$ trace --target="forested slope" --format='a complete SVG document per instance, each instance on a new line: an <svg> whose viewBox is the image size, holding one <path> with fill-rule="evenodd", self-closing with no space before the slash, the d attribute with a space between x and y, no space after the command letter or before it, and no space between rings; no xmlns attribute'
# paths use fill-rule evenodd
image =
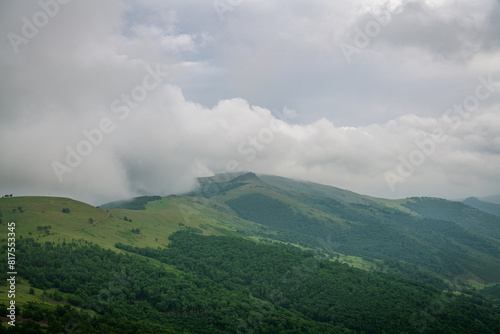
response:
<svg viewBox="0 0 500 334"><path fill-rule="evenodd" d="M342 264L316 258L309 254L280 247L260 244L231 237L202 236L188 232L177 232L171 236L171 242L167 248L136 248L121 244L119 248L142 256L121 254L85 243L41 244L32 239L19 242L19 270L33 286L43 289L56 288L69 303L88 311L77 311L62 307L49 312L39 305L31 305L25 308L24 315L47 321L48 327L40 327L34 324L10 327L8 332L28 333L24 326L32 326L32 333L56 333L71 324L72 328L88 333L114 332L119 333L251 333L333 333L362 332L373 333L429 330L434 332L477 333L496 333L500 328L500 314L497 308L478 298L450 292L443 292L428 285L391 275L365 272ZM59 298L52 294L49 298Z"/></svg>

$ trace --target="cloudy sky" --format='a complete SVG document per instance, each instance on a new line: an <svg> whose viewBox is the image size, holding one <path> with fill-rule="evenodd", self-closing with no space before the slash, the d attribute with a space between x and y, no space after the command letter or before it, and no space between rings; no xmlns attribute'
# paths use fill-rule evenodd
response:
<svg viewBox="0 0 500 334"><path fill-rule="evenodd" d="M328 184L366 194L383 197L432 196L454 198L500 194L500 2L492 0L473 1L451 0L406 1L318 0L303 1L287 0L149 0L145 1L91 0L0 1L0 164L0 194L67 196L93 204L145 194L166 195L190 190L196 177L237 170L279 175Z"/></svg>

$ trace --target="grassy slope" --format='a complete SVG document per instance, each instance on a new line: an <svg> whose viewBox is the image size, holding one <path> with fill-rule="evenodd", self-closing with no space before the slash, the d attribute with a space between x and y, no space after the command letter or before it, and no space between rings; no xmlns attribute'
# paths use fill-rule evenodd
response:
<svg viewBox="0 0 500 334"><path fill-rule="evenodd" d="M259 175L258 177L265 182L280 188L303 193L315 196L331 198L341 202L362 204L371 205L380 205L395 209L408 213L413 213L412 211L400 204L404 204L404 199L393 200L362 195L351 191L330 186L309 182L289 179L277 176L267 175Z"/></svg>
<svg viewBox="0 0 500 334"><path fill-rule="evenodd" d="M119 242L140 247L149 246L166 246L168 242L168 236L176 231L190 227L202 229L204 234L227 235L235 234L237 229L251 230L256 228L256 224L237 219L226 213L194 203L189 198L170 196L157 201L148 203L147 210L137 210L115 209L107 210L94 207L87 204L66 198L38 197L17 197L0 199L0 210L4 222L1 226L7 228L6 223L12 221L16 222L16 231L17 237L34 237L40 242L53 241L58 242L82 239L95 243L104 248L114 248L114 244ZM38 231L36 226L51 226L48 236L44 230ZM140 228L141 234L132 234L132 229ZM71 213L63 213L62 208L69 208ZM18 206L22 207L22 213L17 210ZM93 218L93 223L89 223L89 218ZM124 220L125 216L129 221Z"/></svg>
<svg viewBox="0 0 500 334"><path fill-rule="evenodd" d="M16 238L31 237L42 243L49 242L60 243L64 241L83 240L97 244L104 248L122 252L113 246L119 242L140 247L151 246L149 247L165 246L169 243L168 236L176 231L190 227L201 229L203 234L228 235L237 235L236 229L240 226L247 230L255 229L255 224L238 220L235 225L229 223L232 218L228 215L207 207L195 206L185 198L172 196L149 204L147 210L100 209L84 203L67 198L43 197L17 197L0 199L0 210L3 222L0 226L2 239L2 245L6 245L7 222L16 222ZM22 281L16 285L16 301L18 306L31 302L43 303L50 307L54 307L58 304L65 304L46 297L42 297L42 291L35 288L35 296L28 293L30 284L22 279L22 273L18 273L18 278ZM9 299L6 293L7 286L0 286L0 303L8 303ZM51 226L47 233L43 230L38 230L36 226ZM141 234L132 233L133 228L140 228ZM62 208L69 208L71 213L63 213ZM133 222L123 220L125 216ZM89 218L93 219L94 223L89 223ZM22 207L22 213L17 207Z"/></svg>

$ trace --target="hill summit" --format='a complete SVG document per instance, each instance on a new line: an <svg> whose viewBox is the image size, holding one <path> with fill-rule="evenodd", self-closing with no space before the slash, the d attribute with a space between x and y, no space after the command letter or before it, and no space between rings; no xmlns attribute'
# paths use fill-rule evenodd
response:
<svg viewBox="0 0 500 334"><path fill-rule="evenodd" d="M242 182L251 183L258 182L263 183L257 176L256 174L252 172L249 172L242 175L236 177L229 182Z"/></svg>

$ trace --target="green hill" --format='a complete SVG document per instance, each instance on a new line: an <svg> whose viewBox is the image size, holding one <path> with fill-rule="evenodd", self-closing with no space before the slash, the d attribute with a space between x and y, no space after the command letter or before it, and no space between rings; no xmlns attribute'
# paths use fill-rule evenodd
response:
<svg viewBox="0 0 500 334"><path fill-rule="evenodd" d="M142 197L95 207L66 198L34 197L0 198L0 227L11 221L16 223L16 251L19 279L16 299L23 315L30 320L16 326L19 333L28 332L30 325L36 332L59 333L71 322L80 332L197 333L253 332L271 333L410 332L497 332L500 328L498 307L483 298L498 302L495 285L500 282L500 242L497 237L498 218L461 203L429 198L390 200L370 197L337 188L279 177L249 173L236 173L200 179L200 188L182 196ZM1 293L0 304L8 305L7 293ZM474 289L487 286L483 294L477 294ZM6 259L6 245L1 250Z"/></svg>
<svg viewBox="0 0 500 334"><path fill-rule="evenodd" d="M496 194L498 195L494 195L478 198L481 200L487 202L496 204L500 204L500 194Z"/></svg>
<svg viewBox="0 0 500 334"><path fill-rule="evenodd" d="M402 205L407 207L421 216L426 218L447 220L452 221L469 230L480 234L484 236L494 238L500 241L500 217L490 214L460 202L450 201L444 199L423 197L425 198L408 198Z"/></svg>
<svg viewBox="0 0 500 334"><path fill-rule="evenodd" d="M202 230L204 234L229 235L237 234L236 229L243 229L250 230L258 228L252 223L236 219L232 216L220 211L197 204L195 200L177 196L170 196L147 204L147 210L113 209L104 209L66 198L40 197L16 197L0 199L0 214L3 222L15 221L16 225L16 232L19 236L35 238L39 243L48 241L57 243L80 239L95 243L104 248L113 248L114 244L119 242L137 246L166 246L170 235L176 231L192 228ZM141 233L132 233L133 229L139 229ZM69 209L69 213L64 213L62 209Z"/></svg>
<svg viewBox="0 0 500 334"><path fill-rule="evenodd" d="M497 204L484 201L478 199L474 197L470 197L462 201L465 204L471 206L480 210L496 216L500 217L500 204Z"/></svg>
<svg viewBox="0 0 500 334"><path fill-rule="evenodd" d="M423 199L389 200L373 198L337 188L272 176L260 176L251 173L220 182L220 178L205 178L199 190L190 194L191 198L206 194L212 204L243 219L262 225L257 236L261 239L293 244L323 252L331 257L336 257L339 253L365 259L372 263L367 266L388 268L381 264L397 260L399 273L414 278L433 272L433 276L451 279L458 278L463 281L475 285L500 281L500 242L494 239L500 226L498 218L456 202L427 198Z"/></svg>

